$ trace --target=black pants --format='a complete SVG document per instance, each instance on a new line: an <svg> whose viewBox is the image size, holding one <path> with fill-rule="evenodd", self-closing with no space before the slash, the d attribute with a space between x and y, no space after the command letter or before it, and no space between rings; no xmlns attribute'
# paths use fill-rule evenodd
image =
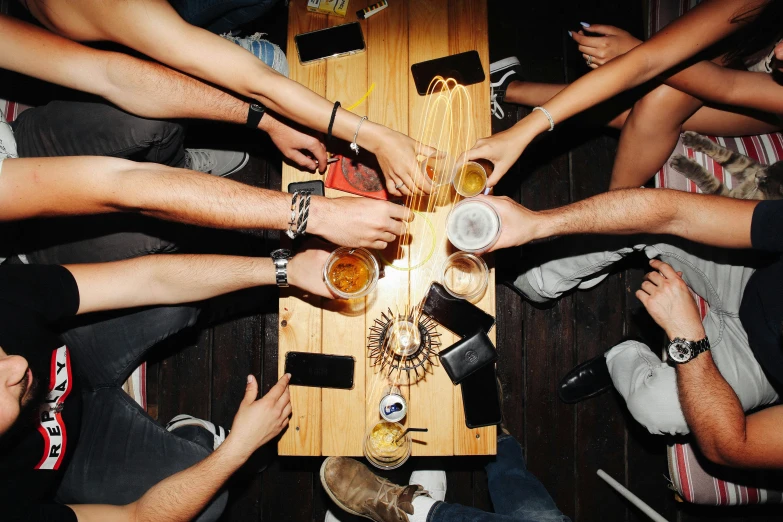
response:
<svg viewBox="0 0 783 522"><path fill-rule="evenodd" d="M62 336L71 353L74 368L84 387L84 407L80 439L57 495L58 502L80 504L125 504L138 499L155 484L205 458L212 450L212 439L204 429L188 430L189 440L166 431L121 389L122 384L157 343L195 324L202 311L197 305L140 309L79 317L80 324L73 325ZM15 135L20 157L91 155L113 156L180 166L184 163L183 128L175 123L137 118L110 106L97 103L53 102L45 106L25 111L15 124ZM112 261L174 250L174 244L157 233L160 222L125 216L101 216L84 218L40 221L37 231L26 234L29 248L24 250L29 263L52 264ZM217 520L224 508L228 497L226 492L215 499L197 520L202 521ZM42 238L44 245L32 245Z"/></svg>

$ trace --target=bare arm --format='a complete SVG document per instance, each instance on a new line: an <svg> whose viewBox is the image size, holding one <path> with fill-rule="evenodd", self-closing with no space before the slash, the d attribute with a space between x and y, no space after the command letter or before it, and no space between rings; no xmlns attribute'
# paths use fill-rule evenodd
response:
<svg viewBox="0 0 783 522"><path fill-rule="evenodd" d="M123 44L172 67L245 96L259 100L277 113L317 131L327 132L332 110L332 103L303 86L279 74L244 49L203 29L190 25L181 18L166 0L125 0L121 2L106 2L102 0L27 0L30 10L38 20L55 32L79 41L106 40ZM417 188L428 191L431 184L428 178L419 174L415 157L420 147L408 137L371 122L365 122L357 138L357 145L376 154L387 179L387 189L394 195L402 194L395 186L399 180L410 190ZM340 108L334 121L333 136L352 142L360 117ZM435 152L426 147L423 152L427 154Z"/></svg>
<svg viewBox="0 0 783 522"><path fill-rule="evenodd" d="M731 21L736 15L754 7L766 5L770 0L706 0L680 18L670 24L647 41L577 80L561 91L544 105L557 124L619 93L648 81L697 54L739 29L740 25ZM534 111L510 129L478 142L474 148L465 155L467 159L487 159L495 163L495 170L489 181L489 185L494 186L521 154L534 137L550 128L550 122L541 111Z"/></svg>
<svg viewBox="0 0 783 522"><path fill-rule="evenodd" d="M498 209L503 223L501 236L493 250L524 244L532 240L559 235L586 234L634 234L638 233L671 234L709 245L733 248L746 248L751 246L750 230L753 212L759 201L749 201L663 189L623 189L602 194L559 208L537 212L527 209L507 198L484 196L488 202Z"/></svg>
<svg viewBox="0 0 783 522"><path fill-rule="evenodd" d="M245 394L226 441L216 450L201 462L169 477L152 487L137 501L125 506L97 505L70 505L80 522L102 522L108 520L123 522L182 522L192 520L201 512L234 472L251 456L253 452L276 436L287 426L292 409L288 387L290 375L284 375L265 396L257 400L258 384L253 376L249 376Z"/></svg>
<svg viewBox="0 0 783 522"><path fill-rule="evenodd" d="M230 180L196 172L149 163L138 163L121 159L102 157L42 158L6 159L0 171L0 222L40 217L96 214L121 211L133 211L161 219L222 229L245 229L256 228L284 230L289 227L291 198L289 194L254 187ZM403 221L412 220L412 213L400 205L363 198L333 198L313 197L307 231L342 245L383 248L405 229Z"/></svg>
<svg viewBox="0 0 783 522"><path fill-rule="evenodd" d="M710 352L705 352L685 364L676 365L678 393L684 416L701 450L707 458L719 464L737 467L760 468L783 468L783 437L780 430L780 424L783 419L783 406L772 407L746 417L741 404L736 394L717 368ZM647 275L641 289L635 293L651 316L665 331L669 339L680 338L695 341L705 338L705 333L698 309L685 281L671 266L658 260L652 260L650 264L654 270Z"/></svg>

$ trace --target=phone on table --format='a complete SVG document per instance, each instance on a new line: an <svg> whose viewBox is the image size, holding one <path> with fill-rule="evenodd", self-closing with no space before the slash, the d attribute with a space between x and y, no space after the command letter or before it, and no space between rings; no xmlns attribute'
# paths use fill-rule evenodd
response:
<svg viewBox="0 0 783 522"><path fill-rule="evenodd" d="M469 85L485 81L485 73L478 52L474 50L418 63L411 65L411 72L419 95L426 95L431 82L437 75L445 78L454 78L460 85Z"/></svg>
<svg viewBox="0 0 783 522"><path fill-rule="evenodd" d="M332 57L356 54L365 50L365 42L359 21L333 27L301 34L294 36L300 62L305 64Z"/></svg>
<svg viewBox="0 0 783 522"><path fill-rule="evenodd" d="M317 353L301 352L287 352L285 362L285 373L291 374L290 385L328 388L349 389L353 388L355 360L352 356L329 355Z"/></svg>
<svg viewBox="0 0 783 522"><path fill-rule="evenodd" d="M440 324L454 333L462 337L473 335L479 328L488 334L495 323L495 318L468 301L455 297L448 293L440 283L433 282L423 302L422 311Z"/></svg>
<svg viewBox="0 0 783 522"><path fill-rule="evenodd" d="M312 180L314 181L295 182L289 183L288 188L288 193L292 194L297 191L309 191L311 195L320 196L324 196L325 194L324 182L319 180Z"/></svg>
<svg viewBox="0 0 783 522"><path fill-rule="evenodd" d="M502 419L499 390L496 374L495 364L489 364L463 380L460 385L462 395L466 426L470 428L476 428L500 424Z"/></svg>

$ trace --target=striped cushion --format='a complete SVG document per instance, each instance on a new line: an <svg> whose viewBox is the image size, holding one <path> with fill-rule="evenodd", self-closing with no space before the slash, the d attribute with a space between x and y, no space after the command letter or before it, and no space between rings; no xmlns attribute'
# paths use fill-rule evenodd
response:
<svg viewBox="0 0 783 522"><path fill-rule="evenodd" d="M765 471L749 471L721 468L709 462L690 444L675 444L668 447L669 472L675 489L684 500L695 504L724 506L772 503L783 503L783 491L761 487L764 484L780 484L780 477L776 478ZM716 478L716 476L724 477L729 473L732 481ZM715 476L707 472L705 468L709 469Z"/></svg>
<svg viewBox="0 0 783 522"><path fill-rule="evenodd" d="M777 489L781 487L781 478L765 480L765 472L736 470L717 466L705 460L691 444L673 444L668 447L669 469L673 485L682 499L691 503L711 505L741 505L767 503L783 503L783 493ZM729 138L708 137L724 147L748 156L763 164L770 164L783 159L783 135L776 133L767 135ZM650 7L648 28L648 37L699 3L699 0L649 0ZM656 186L695 193L699 191L696 185L670 166L667 162L655 177ZM698 153L684 146L680 139L674 152L693 159L721 180L730 188L735 184L732 176L726 176L721 166L702 153ZM703 318L709 309L705 300L694 294ZM761 484L775 484L776 489L765 489Z"/></svg>
<svg viewBox="0 0 783 522"><path fill-rule="evenodd" d="M131 375L122 387L142 408L146 409L147 405L146 396L146 363L142 363ZM4 117L9 122L13 122L22 112L30 107L26 105L2 99L0 99L0 117ZM0 0L0 14L5 14L8 12L9 0Z"/></svg>

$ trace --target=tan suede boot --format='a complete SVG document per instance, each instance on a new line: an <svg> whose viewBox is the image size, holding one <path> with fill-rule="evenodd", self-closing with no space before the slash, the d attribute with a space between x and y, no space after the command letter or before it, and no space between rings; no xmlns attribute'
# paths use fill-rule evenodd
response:
<svg viewBox="0 0 783 522"><path fill-rule="evenodd" d="M412 502L415 497L427 494L419 485L399 486L374 474L364 465L354 459L342 457L329 457L323 463L320 473L322 485L333 501L342 509L352 514L378 522L408 522L408 514L413 514Z"/></svg>

